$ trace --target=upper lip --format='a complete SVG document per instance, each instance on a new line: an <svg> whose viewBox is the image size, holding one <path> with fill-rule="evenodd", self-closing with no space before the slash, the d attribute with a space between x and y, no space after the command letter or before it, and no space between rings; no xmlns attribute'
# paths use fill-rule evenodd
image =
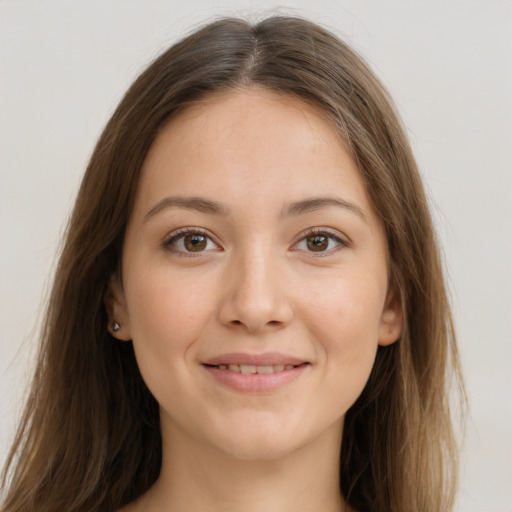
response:
<svg viewBox="0 0 512 512"><path fill-rule="evenodd" d="M212 366L236 364L239 365L265 366L270 365L292 365L297 366L308 362L306 360L292 356L276 352L271 352L267 353L258 354L240 353L228 353L212 357L202 362L202 364Z"/></svg>

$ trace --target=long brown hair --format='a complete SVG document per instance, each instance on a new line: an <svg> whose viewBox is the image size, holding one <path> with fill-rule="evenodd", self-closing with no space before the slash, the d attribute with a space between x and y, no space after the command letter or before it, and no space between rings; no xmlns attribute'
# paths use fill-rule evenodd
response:
<svg viewBox="0 0 512 512"><path fill-rule="evenodd" d="M172 116L206 95L253 85L299 97L318 105L337 128L352 152L374 207L383 224L387 237L391 285L400 297L406 320L400 341L388 347L379 347L371 376L361 396L346 414L341 453L340 487L345 499L357 511L443 512L452 509L457 478L457 452L452 429L447 390L449 374L460 380L458 357L440 257L424 190L407 138L387 92L360 57L336 36L312 23L297 17L272 17L253 25L238 19L223 19L203 27L162 54L146 69L127 92L98 141L85 174L68 228L46 315L38 364L25 412L4 471L5 496L2 511L10 512L114 510L143 494L157 479L162 461L158 405L141 378L130 343L119 343L108 332L103 298L109 278L118 268L125 228L131 211L142 163L158 132Z"/></svg>

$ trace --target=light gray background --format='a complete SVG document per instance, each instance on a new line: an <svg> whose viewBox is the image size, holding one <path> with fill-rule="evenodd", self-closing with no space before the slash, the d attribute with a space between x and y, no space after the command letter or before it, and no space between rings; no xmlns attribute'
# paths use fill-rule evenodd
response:
<svg viewBox="0 0 512 512"><path fill-rule="evenodd" d="M463 472L458 512L512 511L512 402L511 397L512 309L512 0L327 0L284 2L239 0L225 1L104 0L100 1L0 0L0 464L5 458L34 356L35 332L61 234L78 185L95 140L125 89L149 60L192 27L213 15L279 12L305 15L335 30L364 55L395 97L429 188L445 253L471 409L463 455Z"/></svg>

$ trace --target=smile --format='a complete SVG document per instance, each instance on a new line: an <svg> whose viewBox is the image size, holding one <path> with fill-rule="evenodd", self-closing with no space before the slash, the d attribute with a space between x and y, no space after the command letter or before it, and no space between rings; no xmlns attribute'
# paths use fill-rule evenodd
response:
<svg viewBox="0 0 512 512"><path fill-rule="evenodd" d="M202 363L203 367L218 384L233 391L252 394L266 394L277 391L298 379L309 370L312 364L302 359L277 353L257 354L235 354L225 354L209 359Z"/></svg>
<svg viewBox="0 0 512 512"><path fill-rule="evenodd" d="M224 364L220 364L213 367L223 370L228 370L232 372L240 373L245 374L269 374L278 372L282 372L286 370L291 370L296 367L290 364L286 365L282 364L270 365L263 365L255 366L257 365L230 364L228 365Z"/></svg>

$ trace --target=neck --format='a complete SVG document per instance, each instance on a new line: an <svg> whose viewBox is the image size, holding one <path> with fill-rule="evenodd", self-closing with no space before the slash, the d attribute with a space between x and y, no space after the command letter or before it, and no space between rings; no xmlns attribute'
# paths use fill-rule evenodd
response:
<svg viewBox="0 0 512 512"><path fill-rule="evenodd" d="M339 449L341 441L341 426L337 423L313 441L291 452L269 460L254 459L244 460L222 452L211 446L200 446L183 432L173 431L171 436L163 435L163 459L161 473L158 480L139 503L144 512L168 511L231 512L243 510L247 512L306 512L345 512L346 508L339 489Z"/></svg>

